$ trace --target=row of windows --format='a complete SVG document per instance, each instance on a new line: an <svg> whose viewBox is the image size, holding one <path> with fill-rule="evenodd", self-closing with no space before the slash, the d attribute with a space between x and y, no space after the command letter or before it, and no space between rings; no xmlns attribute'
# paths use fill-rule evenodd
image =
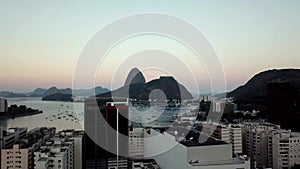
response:
<svg viewBox="0 0 300 169"><path fill-rule="evenodd" d="M11 169L19 168L23 168L19 165L15 166L9 166L5 167L8 169L13 168Z"/></svg>

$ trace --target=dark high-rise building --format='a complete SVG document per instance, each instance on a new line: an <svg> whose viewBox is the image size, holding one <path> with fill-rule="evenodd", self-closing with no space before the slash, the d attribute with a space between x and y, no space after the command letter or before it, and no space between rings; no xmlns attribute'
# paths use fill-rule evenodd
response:
<svg viewBox="0 0 300 169"><path fill-rule="evenodd" d="M300 128L298 124L300 119L300 97L299 88L296 86L288 82L272 82L267 85L268 97L268 120L273 123L278 124L285 128L289 128L295 130L300 130Z"/></svg>
<svg viewBox="0 0 300 169"><path fill-rule="evenodd" d="M129 128L128 113L128 102L126 98L119 98L115 99L109 98L90 98L85 101L85 117L84 121L85 133L85 168L92 169L103 169L114 168L123 169L127 168L128 164L127 160L128 154L128 132Z"/></svg>

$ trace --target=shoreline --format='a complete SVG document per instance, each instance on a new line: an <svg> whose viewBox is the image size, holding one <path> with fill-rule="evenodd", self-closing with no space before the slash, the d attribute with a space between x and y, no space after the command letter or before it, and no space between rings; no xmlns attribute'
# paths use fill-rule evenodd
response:
<svg viewBox="0 0 300 169"><path fill-rule="evenodd" d="M21 117L34 115L41 114L44 112L40 110L40 111L31 112L29 113L30 112L25 113L12 115L6 114L6 113L5 111L5 115L2 115L1 113L0 118L1 120L6 119L12 119L17 117Z"/></svg>

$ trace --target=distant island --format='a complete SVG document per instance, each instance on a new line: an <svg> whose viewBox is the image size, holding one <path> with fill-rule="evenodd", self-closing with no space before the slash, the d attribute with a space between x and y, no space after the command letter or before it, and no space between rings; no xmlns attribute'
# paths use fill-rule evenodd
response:
<svg viewBox="0 0 300 169"><path fill-rule="evenodd" d="M11 98L15 98L26 97L28 96L22 93L16 93L9 91L0 91L0 97Z"/></svg>
<svg viewBox="0 0 300 169"><path fill-rule="evenodd" d="M27 107L24 105L16 106L18 105L12 105L8 107L6 112L1 112L0 117L0 119L5 119L19 117L33 115L39 114L44 112L43 111L35 109L34 109Z"/></svg>
<svg viewBox="0 0 300 169"><path fill-rule="evenodd" d="M41 100L46 101L62 101L69 102L73 102L73 96L71 94L55 93L56 94L51 94L41 98L43 99Z"/></svg>
<svg viewBox="0 0 300 169"><path fill-rule="evenodd" d="M129 73L123 87L120 88L113 91L109 91L108 89L97 87L93 90L76 90L72 92L70 88L64 89L57 89L56 87L52 87L45 91L42 99L44 101L60 101L73 102L75 97L79 95L83 95L83 93L89 93L88 96L107 97L117 96L118 97L127 97L132 99L141 100L150 100L149 96L152 91L156 89L161 90L166 97L160 99L175 100L187 100L193 98L191 94L183 85L179 83L171 76L163 76L158 79L155 79L149 82L146 82L145 78L140 70L133 68ZM159 94L157 97L161 97ZM41 89L38 90L41 92Z"/></svg>
<svg viewBox="0 0 300 169"><path fill-rule="evenodd" d="M59 89L55 87L52 87L47 90L44 90L44 91L41 89L37 90L37 89L32 93L30 94L39 94L39 96L42 96L42 101L56 101L73 102L75 97L86 97L93 96L104 93L109 91L108 89L97 86L97 87L89 89L72 89L68 88L64 89Z"/></svg>
<svg viewBox="0 0 300 169"><path fill-rule="evenodd" d="M0 91L0 97L9 98L31 97L45 97L54 94L59 93L63 94L67 94L75 96L80 96L84 97L93 96L103 93L105 93L111 91L106 88L102 88L101 86L97 86L93 88L84 89L80 89L62 88L58 88L54 86L48 89L38 88L30 92L20 93L15 93L11 91Z"/></svg>

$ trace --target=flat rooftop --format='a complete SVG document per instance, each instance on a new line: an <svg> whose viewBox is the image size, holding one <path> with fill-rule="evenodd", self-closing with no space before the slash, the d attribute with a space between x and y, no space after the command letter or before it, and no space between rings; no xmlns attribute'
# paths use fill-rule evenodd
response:
<svg viewBox="0 0 300 169"><path fill-rule="evenodd" d="M41 157L37 160L40 161L45 161L49 158Z"/></svg>
<svg viewBox="0 0 300 169"><path fill-rule="evenodd" d="M166 132L175 137L179 136L183 136L188 140L179 142L183 145L187 147L198 146L202 146L219 145L228 144L228 143L221 140L216 139L207 135L202 133L202 132L192 129L189 129L182 126L178 126L180 127L175 127L171 130L170 130ZM176 135L175 133L176 131Z"/></svg>
<svg viewBox="0 0 300 169"><path fill-rule="evenodd" d="M225 141L215 139L210 137L205 136L203 136L208 138L204 139L206 138L200 139L199 139L200 141L198 142L193 142L189 141L179 142L183 145L187 147L202 146L220 145L224 145L229 143L223 142ZM202 139L204 141L201 141Z"/></svg>
<svg viewBox="0 0 300 169"><path fill-rule="evenodd" d="M236 159L221 160L217 161L213 161L201 162L201 164L199 163L194 163L190 165L194 166L205 166L220 165L224 166L227 165L240 165L245 163L245 161L244 160L235 158Z"/></svg>

